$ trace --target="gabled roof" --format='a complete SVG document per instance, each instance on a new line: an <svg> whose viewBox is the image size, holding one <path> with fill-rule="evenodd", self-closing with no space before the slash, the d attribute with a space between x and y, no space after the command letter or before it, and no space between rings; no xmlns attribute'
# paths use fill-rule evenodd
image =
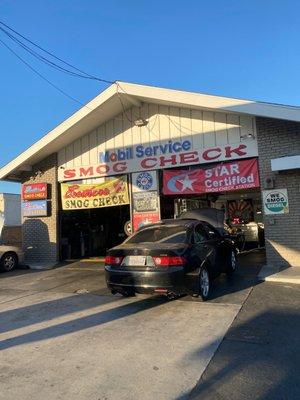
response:
<svg viewBox="0 0 300 400"><path fill-rule="evenodd" d="M127 108L133 105L137 106L144 102L177 106L198 109L203 109L266 117L300 122L300 107L289 106L210 95L142 85L123 82L115 82L96 97L52 130L6 165L0 169L0 180L20 181L21 171L29 171L31 166L82 136L91 131Z"/></svg>

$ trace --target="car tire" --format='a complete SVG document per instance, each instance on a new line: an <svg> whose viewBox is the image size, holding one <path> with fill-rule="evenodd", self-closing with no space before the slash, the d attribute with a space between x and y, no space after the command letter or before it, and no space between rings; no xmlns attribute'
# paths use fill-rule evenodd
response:
<svg viewBox="0 0 300 400"><path fill-rule="evenodd" d="M198 277L198 293L193 295L193 297L197 297L204 301L208 300L210 293L210 279L209 274L207 268L204 266L200 268L200 269Z"/></svg>
<svg viewBox="0 0 300 400"><path fill-rule="evenodd" d="M18 259L17 255L13 252L6 252L2 257L0 261L0 269L5 272L8 272L13 270L17 267L18 263Z"/></svg>
<svg viewBox="0 0 300 400"><path fill-rule="evenodd" d="M236 252L232 249L230 252L229 256L228 265L226 272L227 275L231 275L236 271L237 267L237 263Z"/></svg>
<svg viewBox="0 0 300 400"><path fill-rule="evenodd" d="M135 296L135 291L133 290L125 290L118 292L124 297L131 297Z"/></svg>

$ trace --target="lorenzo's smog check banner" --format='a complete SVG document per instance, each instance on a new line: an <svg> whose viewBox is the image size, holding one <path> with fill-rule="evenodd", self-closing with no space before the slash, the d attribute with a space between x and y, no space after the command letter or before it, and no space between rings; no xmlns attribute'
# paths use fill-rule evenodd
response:
<svg viewBox="0 0 300 400"><path fill-rule="evenodd" d="M69 210L88 209L124 205L129 204L129 200L127 183L125 179L115 179L104 183L96 184L61 184L61 197L63 210Z"/></svg>

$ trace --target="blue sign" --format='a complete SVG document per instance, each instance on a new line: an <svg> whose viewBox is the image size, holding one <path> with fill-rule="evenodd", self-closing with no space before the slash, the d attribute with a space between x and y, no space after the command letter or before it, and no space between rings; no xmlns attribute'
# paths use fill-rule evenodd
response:
<svg viewBox="0 0 300 400"><path fill-rule="evenodd" d="M108 150L104 152L99 152L99 161L102 163L116 162L120 161L131 160L135 158L139 158L155 156L159 156L179 153L188 151L192 149L192 144L190 140L176 141L169 140L168 142L164 142L156 145L145 146L140 144L138 145L120 149L113 151Z"/></svg>
<svg viewBox="0 0 300 400"><path fill-rule="evenodd" d="M133 173L132 176L132 191L135 192L143 192L157 190L157 182L156 171L142 171L144 172Z"/></svg>
<svg viewBox="0 0 300 400"><path fill-rule="evenodd" d="M36 217L47 216L47 200L38 200L34 201L23 201L22 204L22 213L23 217Z"/></svg>
<svg viewBox="0 0 300 400"><path fill-rule="evenodd" d="M136 184L139 189L144 190L150 190L153 184L153 179L150 173L146 172L143 172L139 174L138 175L136 179Z"/></svg>

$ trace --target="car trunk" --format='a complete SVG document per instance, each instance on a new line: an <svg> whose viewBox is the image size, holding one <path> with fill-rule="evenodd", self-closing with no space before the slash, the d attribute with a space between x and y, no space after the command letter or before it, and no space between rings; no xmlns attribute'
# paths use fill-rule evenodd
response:
<svg viewBox="0 0 300 400"><path fill-rule="evenodd" d="M137 244L133 243L127 244L125 243L110 250L107 255L115 257L123 257L122 268L128 270L132 269L137 270L157 269L157 265L155 265L153 257L169 256L167 257L182 257L188 245L182 244L178 244L155 242L146 242Z"/></svg>

